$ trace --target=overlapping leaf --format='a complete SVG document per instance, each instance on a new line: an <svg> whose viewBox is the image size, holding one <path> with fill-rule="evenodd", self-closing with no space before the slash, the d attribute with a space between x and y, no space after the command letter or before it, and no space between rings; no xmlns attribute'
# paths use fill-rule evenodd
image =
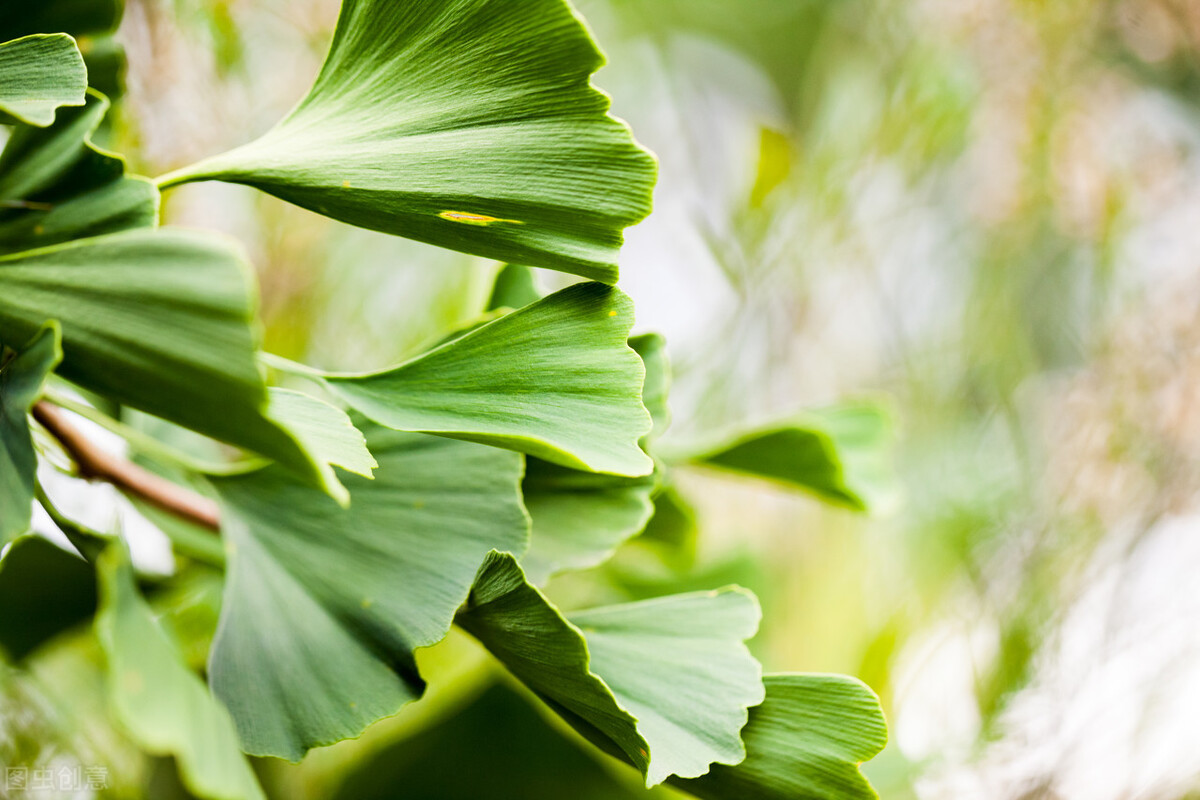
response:
<svg viewBox="0 0 1200 800"><path fill-rule="evenodd" d="M201 679L185 667L179 652L156 622L150 609L138 592L123 544L112 545L100 557L98 563L102 599L95 626L108 663L110 701L115 717L139 745L152 754L174 756L182 779L192 793L206 800L263 800L264 796L249 765L238 746L237 735L228 712L212 697Z"/></svg>
<svg viewBox="0 0 1200 800"><path fill-rule="evenodd" d="M496 548L520 553L527 544L528 522L518 493L522 467L520 455L465 442L365 426L368 443L379 464L374 481L347 475L353 503L345 510L273 468L251 475L214 480L223 504L230 565L223 616L210 660L211 684L236 719L243 746L251 753L298 759L310 748L360 734L366 726L420 695L423 685L413 662L413 651L443 639L485 554Z"/></svg>
<svg viewBox="0 0 1200 800"><path fill-rule="evenodd" d="M97 595L94 569L87 562L39 536L33 535L17 538L0 562L0 647L11 661L18 662L54 637L90 618L95 611Z"/></svg>
<svg viewBox="0 0 1200 800"><path fill-rule="evenodd" d="M876 404L854 404L810 412L795 420L741 434L690 458L697 463L770 480L814 493L826 501L858 510L867 510L887 502L893 493L887 456L892 434L891 417Z"/></svg>
<svg viewBox="0 0 1200 800"><path fill-rule="evenodd" d="M37 126L45 126L54 122L56 110L62 107L82 105L87 87L87 71L74 39L64 34L26 36L9 41L0 40L0 101L0 122L18 121Z"/></svg>
<svg viewBox="0 0 1200 800"><path fill-rule="evenodd" d="M466 610L457 617L460 624L475 636L515 674L584 735L603 748L624 756L645 774L647 785L655 785L673 774L693 777L706 773L711 763L739 763L745 754L739 734L747 719L747 708L762 702L761 669L742 643L755 632L760 616L756 600L743 590L725 590L665 598L573 614L569 622L526 579L513 556L494 552L481 568Z"/></svg>
<svg viewBox="0 0 1200 800"><path fill-rule="evenodd" d="M603 59L578 18L564 0L409 0L345 0L330 51L310 93L286 119L259 140L166 177L164 185L196 179L218 179L249 184L294 203L348 223L496 259L566 271L610 283L615 282L623 229L648 215L655 168L652 158L635 144L626 126L606 115L609 100L588 83Z"/></svg>
<svg viewBox="0 0 1200 800"><path fill-rule="evenodd" d="M887 728L876 696L856 679L835 675L790 674L765 676L766 700L750 712L750 720L743 733L747 754L745 761L735 766L714 765L709 775L693 780L672 781L679 787L706 800L875 800L878 796L860 771L860 764L876 756L887 743Z"/></svg>
<svg viewBox="0 0 1200 800"><path fill-rule="evenodd" d="M0 366L0 546L29 529L35 491L36 455L27 416L42 392L45 381L61 359L60 334L57 324L52 324L41 330L9 363Z"/></svg>
<svg viewBox="0 0 1200 800"><path fill-rule="evenodd" d="M349 472L369 478L377 464L367 447L365 438L345 412L313 396L290 390L272 387L269 391L269 406L268 415L289 430L315 458L327 464L340 467Z"/></svg>
<svg viewBox="0 0 1200 800"><path fill-rule="evenodd" d="M493 321L391 370L362 376L329 377L329 386L355 409L376 422L397 429L427 432L517 450L569 467L636 477L651 473L654 464L637 443L652 423L640 400L645 368L626 342L633 319L632 303L622 292L602 284L582 282Z"/></svg>
<svg viewBox="0 0 1200 800"><path fill-rule="evenodd" d="M8 2L0 4L0 41L35 34L67 33L75 38L87 67L87 83L111 97L116 97L122 90L125 61L123 49L110 36L118 27L123 11L123 0L38 0L38 2Z"/></svg>
<svg viewBox="0 0 1200 800"><path fill-rule="evenodd" d="M0 340L25 341L48 319L58 319L62 324L64 358L58 374L110 398L276 460L317 484L329 485L325 476L290 434L264 416L267 395L255 358L256 343L250 326L252 311L248 270L238 252L219 238L181 230L124 232L0 257Z"/></svg>
<svg viewBox="0 0 1200 800"><path fill-rule="evenodd" d="M522 491L532 520L531 546L521 564L531 582L540 585L557 572L592 567L604 562L624 542L643 530L653 511L652 499L659 482L657 473L636 478L597 474L572 469L529 457ZM666 402L669 371L665 355L665 343L660 335L646 335L630 338L629 345L644 361L643 402L652 416L655 434L661 433L668 421Z"/></svg>
<svg viewBox="0 0 1200 800"><path fill-rule="evenodd" d="M0 157L0 240L0 255L133 228L154 226L157 222L158 191L148 179L126 176L124 159L95 147L90 139L108 111L109 101L93 91L88 93L84 107L60 110L56 123L49 128L17 127Z"/></svg>

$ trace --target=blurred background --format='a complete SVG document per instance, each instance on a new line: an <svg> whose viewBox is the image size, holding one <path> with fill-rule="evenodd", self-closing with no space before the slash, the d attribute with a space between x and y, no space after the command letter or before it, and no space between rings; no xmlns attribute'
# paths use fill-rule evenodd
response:
<svg viewBox="0 0 1200 800"><path fill-rule="evenodd" d="M669 442L680 446L714 431L862 398L884 398L896 421L894 495L869 516L830 508L806 496L700 472L676 475L700 520L694 558L670 565L623 552L607 567L551 585L565 605L740 582L760 594L765 623L753 647L768 669L857 674L881 695L892 731L888 749L866 769L884 799L1171 800L1200 797L1200 270L1200 4L1182 0L577 0L611 62L595 79L662 166L654 216L628 234L620 285L636 300L639 330L665 333L675 370ZM384 367L475 317L486 303L498 265L333 223L240 186L188 185L165 198L167 222L224 231L243 241L260 273L267 350L331 369ZM119 36L129 52L127 91L109 136L112 147L135 155L134 170L154 176L249 140L274 124L308 89L337 16L337 0L130 0ZM285 797L323 797L351 765L441 714L490 667L464 637L431 650L432 696L361 740L325 750L273 776ZM49 682L14 682L0 701L33 729L56 714ZM71 746L96 748L106 734L84 731ZM563 276L541 273L543 288L562 286Z"/></svg>

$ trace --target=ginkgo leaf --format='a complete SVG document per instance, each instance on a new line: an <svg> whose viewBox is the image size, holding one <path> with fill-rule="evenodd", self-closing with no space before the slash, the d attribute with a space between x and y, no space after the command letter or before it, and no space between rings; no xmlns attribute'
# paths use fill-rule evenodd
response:
<svg viewBox="0 0 1200 800"><path fill-rule="evenodd" d="M48 128L18 127L0 155L0 206L0 255L138 227L156 226L159 200L157 189L148 179L126 176L124 159L95 147L90 139L108 111L109 101L99 94L88 91L86 106L61 110L54 125Z"/></svg>
<svg viewBox="0 0 1200 800"><path fill-rule="evenodd" d="M621 544L643 530L653 511L652 498L659 484L659 473L633 478L583 472L529 457L522 489L526 505L532 519L531 545L521 563L530 581L539 586L557 572L595 566L607 560ZM631 338L629 345L642 357L645 367L643 400L654 421L654 431L658 433L667 421L666 401L668 370L662 337L653 334Z"/></svg>
<svg viewBox="0 0 1200 800"><path fill-rule="evenodd" d="M887 743L887 728L879 702L870 689L855 679L839 675L783 674L765 676L766 700L750 712L750 720L743 732L747 755L745 761L735 766L714 765L709 774L694 780L672 780L673 784L705 800L876 800L878 796L860 770L860 764L876 756Z"/></svg>
<svg viewBox="0 0 1200 800"><path fill-rule="evenodd" d="M515 309L523 307L539 300L543 295L539 290L532 270L528 267L510 264L503 267L497 275L487 307L488 312L504 308Z"/></svg>
<svg viewBox="0 0 1200 800"><path fill-rule="evenodd" d="M239 749L236 732L228 712L212 696L202 680L187 668L178 649L160 627L148 605L138 592L123 544L113 544L99 557L97 567L100 578L101 600L95 628L108 663L109 699L115 718L141 747L152 754L174 757L182 780L193 794L205 800L264 800L264 795L247 760Z"/></svg>
<svg viewBox="0 0 1200 800"><path fill-rule="evenodd" d="M426 432L517 450L572 468L637 477L651 473L654 464L637 443L652 425L641 399L645 367L626 341L634 316L630 299L612 286L582 282L486 324L390 370L361 376L328 376L328 385L348 404L377 423L397 429Z"/></svg>
<svg viewBox="0 0 1200 800"><path fill-rule="evenodd" d="M48 35L36 34L0 43L0 74L4 76L0 86L0 121L4 121L2 113L30 125L45 126L54 122L56 110L62 106L82 106L87 85L87 74L82 57L73 39L65 34L57 33Z"/></svg>
<svg viewBox="0 0 1200 800"><path fill-rule="evenodd" d="M180 230L140 230L108 235L0 257L0 341L22 341L32 336L48 318L61 321L64 356L58 374L104 396L280 462L317 485L328 486L325 474L289 433L263 415L268 395L256 362L249 271L237 250L217 236Z"/></svg>
<svg viewBox="0 0 1200 800"><path fill-rule="evenodd" d="M743 643L757 630L760 608L752 595L738 588L663 598L571 614L569 622L526 579L513 555L493 552L481 568L465 610L457 622L478 639L520 679L585 736L604 749L623 755L642 771L651 787L673 774L694 778L707 772L711 763L738 764L745 755L739 733L747 719L747 709L763 701L761 669Z"/></svg>
<svg viewBox="0 0 1200 800"><path fill-rule="evenodd" d="M544 584L549 577L562 571L584 569L604 563L621 544L641 531L653 513L652 497L658 482L654 474L637 478L626 478L574 470L530 457L527 462L523 493L532 522L531 546L521 562L530 581L537 585Z"/></svg>
<svg viewBox="0 0 1200 800"><path fill-rule="evenodd" d="M123 90L125 62L123 49L111 36L121 21L124 3L120 0L38 0L38 2L9 2L0 4L0 42L32 34L67 33L75 38L87 68L87 83L111 97L117 97Z"/></svg>
<svg viewBox="0 0 1200 800"><path fill-rule="evenodd" d="M353 500L347 510L274 468L247 475L212 480L221 498L230 567L221 622L209 663L212 688L233 713L245 750L298 761L308 749L360 734L366 726L419 696L424 688L413 661L413 650L442 640L469 590L478 565L493 548L521 553L528 541L528 521L518 493L523 461L518 454L460 441L364 426L370 449L380 463L373 480L344 476Z"/></svg>
<svg viewBox="0 0 1200 800"><path fill-rule="evenodd" d="M91 618L95 611L97 598L95 574L92 566L76 555L68 552L40 536L33 535L17 538L0 561L0 648L12 663L17 663L56 636Z"/></svg>
<svg viewBox="0 0 1200 800"><path fill-rule="evenodd" d="M530 704L513 689L499 684L490 687L456 715L374 752L344 778L333 800L498 800L644 800L655 797L677 796L664 790L646 791L625 775L618 776L597 760L604 757L553 729Z"/></svg>
<svg viewBox="0 0 1200 800"><path fill-rule="evenodd" d="M877 404L864 403L808 412L789 421L739 434L688 458L693 462L760 478L812 492L828 502L863 511L885 505L893 493L888 462L888 451L892 436L891 416Z"/></svg>
<svg viewBox="0 0 1200 800"><path fill-rule="evenodd" d="M652 157L635 144L627 127L607 115L608 98L590 86L589 77L604 62L583 24L564 0L345 0L330 51L310 93L287 118L257 141L163 177L162 186L205 178L249 184L301 206L348 223L494 259L561 270L614 284L623 229L648 215L656 168Z"/></svg>
<svg viewBox="0 0 1200 800"><path fill-rule="evenodd" d="M345 412L313 396L287 389L272 387L269 391L268 415L292 433L314 457L328 464L340 467L349 472L369 478L378 465L367 447L365 437Z"/></svg>
<svg viewBox="0 0 1200 800"><path fill-rule="evenodd" d="M47 378L61 360L60 333L57 323L51 323L44 328L7 363L0 366L0 547L29 529L35 492L37 457L29 427L28 414L40 396Z"/></svg>

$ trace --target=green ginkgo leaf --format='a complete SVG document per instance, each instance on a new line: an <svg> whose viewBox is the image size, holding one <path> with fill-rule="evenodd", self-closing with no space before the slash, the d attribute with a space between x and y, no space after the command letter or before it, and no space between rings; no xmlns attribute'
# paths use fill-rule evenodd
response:
<svg viewBox="0 0 1200 800"><path fill-rule="evenodd" d="M97 596L95 573L91 565L40 536L31 535L18 538L5 553L0 563L0 648L12 663L17 663L56 636L90 619L96 610Z"/></svg>
<svg viewBox="0 0 1200 800"><path fill-rule="evenodd" d="M631 300L613 287L582 282L486 324L390 370L361 376L329 376L328 385L349 404L373 421L396 429L426 432L517 450L572 468L637 477L651 473L654 465L637 443L652 424L641 402L644 368L638 356L626 343L634 317Z"/></svg>
<svg viewBox="0 0 1200 800"><path fill-rule="evenodd" d="M643 530L653 511L652 498L659 484L659 473L633 478L584 472L529 457L522 489L532 521L531 545L521 564L530 581L539 586L557 572L589 568L605 562L621 544ZM645 367L643 402L654 420L654 433L660 432L667 422L666 397L669 378L662 337L653 334L631 338L629 345L642 357Z"/></svg>
<svg viewBox="0 0 1200 800"><path fill-rule="evenodd" d="M278 461L316 485L330 488L327 476L288 432L266 417L267 392L255 358L256 342L250 322L253 314L249 271L238 251L219 237L181 230L140 230L108 235L0 257L0 341L25 341L50 318L61 322L64 356L58 374L106 397Z"/></svg>
<svg viewBox="0 0 1200 800"><path fill-rule="evenodd" d="M746 756L739 733L747 721L747 709L763 701L761 669L743 644L757 629L760 608L752 595L738 588L670 597L575 613L567 619L526 579L513 555L492 553L481 568L465 611L458 616L459 624L477 638L519 678L585 736L604 749L626 758L643 772L650 787L673 774L692 778L706 773L712 763L737 764Z"/></svg>
<svg viewBox="0 0 1200 800"><path fill-rule="evenodd" d="M884 408L872 403L861 403L808 412L789 421L736 435L687 458L695 463L765 479L790 487L808 491L831 503L862 511L873 510L888 504L894 498L894 485L889 464L889 450L893 437L891 416Z"/></svg>
<svg viewBox="0 0 1200 800"><path fill-rule="evenodd" d="M482 560L494 548L521 553L527 544L529 522L520 501L521 456L510 452L445 438L390 431L367 425L367 441L379 464L374 480L344 476L353 500L347 510L274 468L247 475L213 480L222 501L229 565L223 615L210 660L210 678L214 691L231 710L247 752L298 760L311 748L358 735L375 720L393 714L423 691L412 651L444 638Z"/></svg>
<svg viewBox="0 0 1200 800"><path fill-rule="evenodd" d="M0 84L0 122L5 122L4 115L30 125L45 126L54 122L56 110L61 107L82 105L87 87L87 74L83 59L73 39L65 34L58 33L46 35L36 34L0 43L0 75L4 76Z"/></svg>
<svg viewBox="0 0 1200 800"><path fill-rule="evenodd" d="M378 464L369 451L363 434L344 411L310 395L287 389L272 387L269 391L268 415L292 433L316 459L355 474L369 478Z"/></svg>
<svg viewBox="0 0 1200 800"><path fill-rule="evenodd" d="M98 559L101 601L95 627L108 663L109 700L116 720L145 751L157 755L174 757L184 783L193 794L204 800L264 800L264 795L247 760L241 752L231 717L210 693L202 680L187 668L177 647L166 635L138 591L123 544L113 544Z"/></svg>
<svg viewBox="0 0 1200 800"><path fill-rule="evenodd" d="M109 101L97 93L88 91L86 106L61 110L54 125L48 128L17 127L0 156L0 255L138 227L156 226L159 200L157 188L146 179L126 175L124 159L95 147L90 139L108 111Z"/></svg>
<svg viewBox="0 0 1200 800"><path fill-rule="evenodd" d="M0 42L36 33L46 34L67 33L75 38L87 68L87 83L110 97L116 97L123 92L125 61L123 49L111 36L121 21L124 3L120 0L39 0L35 2L9 2L0 4Z"/></svg>
<svg viewBox="0 0 1200 800"><path fill-rule="evenodd" d="M286 119L257 141L162 178L163 186L204 178L249 184L304 207L348 223L498 260L565 271L614 284L623 230L648 215L656 169L653 159L634 142L626 126L606 115L609 99L589 85L589 77L604 62L583 24L564 0L345 0L330 51L310 93Z"/></svg>
<svg viewBox="0 0 1200 800"><path fill-rule="evenodd" d="M0 365L0 547L29 529L35 492L37 458L29 427L28 414L40 396L47 378L61 360L60 332L57 323L51 323L44 328L7 363Z"/></svg>
<svg viewBox="0 0 1200 800"><path fill-rule="evenodd" d="M537 285L532 269L523 266L510 264L503 267L497 274L487 306L488 312L506 308L517 309L535 302L543 296Z"/></svg>
<svg viewBox="0 0 1200 800"><path fill-rule="evenodd" d="M743 733L747 754L745 761L735 766L714 765L709 774L694 780L676 780L671 783L705 800L876 800L878 796L861 772L860 764L878 755L887 743L887 728L878 699L864 684L852 678L836 675L782 674L765 676L766 700L750 712L750 720Z"/></svg>

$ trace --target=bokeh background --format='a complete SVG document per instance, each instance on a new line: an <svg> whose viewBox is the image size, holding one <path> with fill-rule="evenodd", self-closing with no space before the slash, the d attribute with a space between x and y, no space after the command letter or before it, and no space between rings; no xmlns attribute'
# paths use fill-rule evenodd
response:
<svg viewBox="0 0 1200 800"><path fill-rule="evenodd" d="M869 516L830 508L802 495L699 472L678 475L701 521L694 562L669 568L632 554L551 587L563 599L617 599L738 582L758 592L766 614L754 648L767 668L857 674L882 696L892 743L866 770L885 800L1173 800L1200 797L1200 180L1200 3L1168 0L577 0L611 62L595 79L662 164L654 216L628 234L621 285L637 302L639 330L665 333L675 369L671 441L681 445L710 432L861 398L883 399L896 419L894 496ZM247 189L216 184L183 187L166 197L167 222L224 231L243 241L260 273L267 349L288 357L346 371L386 366L474 317L486 301L498 265L330 222ZM127 91L108 141L153 176L247 141L271 126L303 95L322 58L337 12L337 0L130 0L119 37L129 51ZM435 671L430 698L360 741L331 748L273 776L287 797L321 797L374 748L437 717L490 668L467 640L455 637L426 656ZM45 747L63 675L87 676L49 658L39 680L10 681L1 703ZM62 748L99 748L120 774L120 748L103 732L75 726ZM550 289L566 279L546 272L538 277Z"/></svg>

